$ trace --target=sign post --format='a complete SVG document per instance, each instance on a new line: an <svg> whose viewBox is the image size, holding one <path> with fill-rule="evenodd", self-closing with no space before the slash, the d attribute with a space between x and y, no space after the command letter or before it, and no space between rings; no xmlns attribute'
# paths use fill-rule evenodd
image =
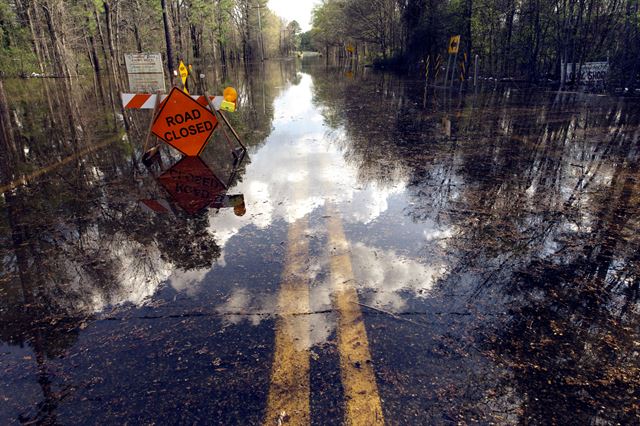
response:
<svg viewBox="0 0 640 426"><path fill-rule="evenodd" d="M449 55L454 54L453 64L451 76L451 82L450 84L452 88L453 86L454 79L457 66L457 58L459 50L460 40L460 35L456 35L451 37L449 42L448 51Z"/></svg>

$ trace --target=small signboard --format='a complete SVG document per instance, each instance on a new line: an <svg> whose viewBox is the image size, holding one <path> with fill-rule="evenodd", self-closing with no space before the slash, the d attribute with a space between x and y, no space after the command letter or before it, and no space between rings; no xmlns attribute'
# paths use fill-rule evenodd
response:
<svg viewBox="0 0 640 426"><path fill-rule="evenodd" d="M196 156L200 154L206 145L217 124L217 119L213 113L176 87L175 86L163 103L153 124L152 129L153 134L187 156Z"/></svg>
<svg viewBox="0 0 640 426"><path fill-rule="evenodd" d="M125 62L128 74L144 74L163 73L163 67L161 55L160 53L135 53L133 54L125 54Z"/></svg>
<svg viewBox="0 0 640 426"><path fill-rule="evenodd" d="M190 214L195 214L208 206L213 204L226 191L226 187L219 179L199 157L185 157L157 178L162 187L166 190L175 202L185 211Z"/></svg>
<svg viewBox="0 0 640 426"><path fill-rule="evenodd" d="M154 93L159 91L165 93L166 89L164 76L162 58L160 53L133 53L131 54L125 54L125 62L129 81L130 91L137 93Z"/></svg>
<svg viewBox="0 0 640 426"><path fill-rule="evenodd" d="M451 36L448 48L448 53L451 54L457 54L459 50L460 40L460 36L461 35Z"/></svg>
<svg viewBox="0 0 640 426"><path fill-rule="evenodd" d="M609 70L609 63L605 61L605 62L584 62L580 71L580 78L576 80L580 83L591 84L602 83L606 80ZM567 80L570 81L574 79L574 74L580 66L579 64L570 64L566 64L567 70L566 69Z"/></svg>

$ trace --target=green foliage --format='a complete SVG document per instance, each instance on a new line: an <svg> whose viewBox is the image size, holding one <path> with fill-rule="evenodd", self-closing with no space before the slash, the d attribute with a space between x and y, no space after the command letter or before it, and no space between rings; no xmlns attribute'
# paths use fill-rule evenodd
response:
<svg viewBox="0 0 640 426"><path fill-rule="evenodd" d="M0 2L0 72L6 75L13 76L21 74L27 74L36 70L36 62L35 55L32 53L27 29L20 24L14 10L13 10L8 2L4 0Z"/></svg>
<svg viewBox="0 0 640 426"><path fill-rule="evenodd" d="M312 44L312 31L308 31L303 33L300 36L300 50L303 51L310 51L314 50L314 48Z"/></svg>
<svg viewBox="0 0 640 426"><path fill-rule="evenodd" d="M166 51L165 30L161 5L158 0L49 0L43 2L0 0L0 71L7 75L29 74L33 72L61 75L90 72L96 59L101 70L108 69L110 63L115 63L117 70L123 63L123 55L128 52L143 51L149 52ZM190 62L197 58L236 59L243 53L255 58L263 42L266 56L281 49L281 31L286 27L292 35L291 42L292 49L298 49L300 28L297 23L287 24L269 10L265 1L258 10L255 0L166 0L171 32L169 36L174 45L174 54Z"/></svg>
<svg viewBox="0 0 640 426"><path fill-rule="evenodd" d="M549 78L560 79L560 62L579 64L590 61L604 61L608 57L612 59L612 75L617 82L634 87L639 86L640 60L640 3L636 0L451 0L447 1L427 0L323 0L314 10L309 45L338 57L346 57L345 47L354 43L359 47L358 54L380 59L387 64L392 62L416 69L424 69L422 63L426 57L446 56L446 46L451 35L461 34L461 55L467 57L467 68L475 55L480 56L481 74L499 78L505 77L538 81Z"/></svg>

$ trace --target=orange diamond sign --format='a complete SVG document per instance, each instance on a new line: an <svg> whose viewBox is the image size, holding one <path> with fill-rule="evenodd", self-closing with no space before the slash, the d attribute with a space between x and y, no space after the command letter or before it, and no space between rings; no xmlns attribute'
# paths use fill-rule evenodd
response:
<svg viewBox="0 0 640 426"><path fill-rule="evenodd" d="M179 89L174 87L163 103L152 127L153 134L187 156L196 156L200 154L206 145L217 124L217 120L214 114Z"/></svg>

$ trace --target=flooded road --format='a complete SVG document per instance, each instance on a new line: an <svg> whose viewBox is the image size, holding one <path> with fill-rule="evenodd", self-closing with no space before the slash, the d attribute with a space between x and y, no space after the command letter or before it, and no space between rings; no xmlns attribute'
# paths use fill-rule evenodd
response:
<svg viewBox="0 0 640 426"><path fill-rule="evenodd" d="M30 81L28 89L38 100L20 95L23 81L5 84L20 146L5 163L0 231L3 265L0 292L0 415L3 424L475 424L636 424L640 422L639 197L639 106L635 101L594 95L486 85L474 94L425 90L422 82L370 70L326 68L318 63L271 62L263 68L234 72L208 84L220 90L226 83L238 87L240 111L230 118L249 147L248 156L238 167L223 139L213 139L199 161L183 160L167 146L148 168L140 163L149 111L114 116L113 83L82 81L63 89L65 83Z"/></svg>

